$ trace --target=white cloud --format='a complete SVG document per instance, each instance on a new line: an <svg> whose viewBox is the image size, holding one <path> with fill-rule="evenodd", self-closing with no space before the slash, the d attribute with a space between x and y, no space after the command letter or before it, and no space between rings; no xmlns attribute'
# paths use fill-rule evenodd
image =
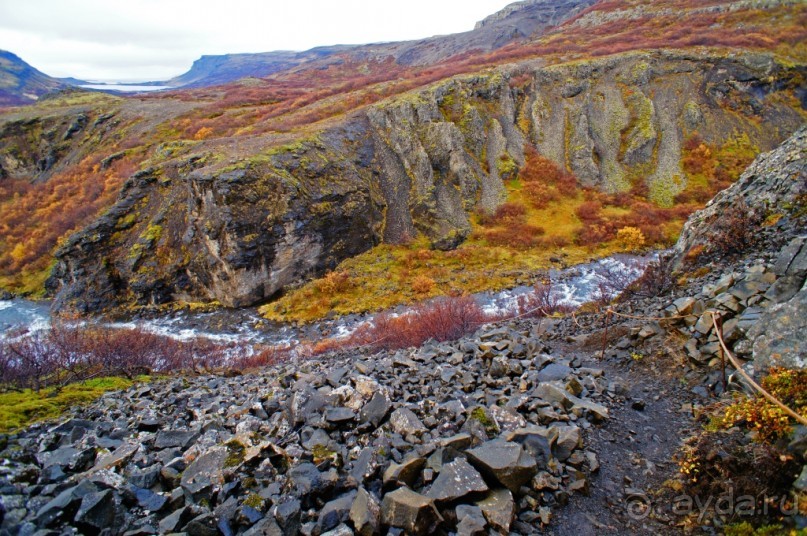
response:
<svg viewBox="0 0 807 536"><path fill-rule="evenodd" d="M304 50L315 46L405 40L470 30L477 21L507 5L507 0L243 0L25 0L0 0L0 48L11 51L49 75L108 80L150 80L165 79L183 73L200 55L279 50Z"/></svg>

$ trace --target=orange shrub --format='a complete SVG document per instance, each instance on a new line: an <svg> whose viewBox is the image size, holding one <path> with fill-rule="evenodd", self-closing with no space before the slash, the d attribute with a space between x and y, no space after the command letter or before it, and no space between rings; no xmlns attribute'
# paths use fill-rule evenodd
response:
<svg viewBox="0 0 807 536"><path fill-rule="evenodd" d="M418 294L426 294L430 292L435 286L435 281L431 278L425 275L421 275L416 277L413 281L411 286L413 291Z"/></svg>
<svg viewBox="0 0 807 536"><path fill-rule="evenodd" d="M352 285L349 274L344 271L333 271L327 273L324 277L315 281L314 284L315 288L323 295L331 295L349 289Z"/></svg>

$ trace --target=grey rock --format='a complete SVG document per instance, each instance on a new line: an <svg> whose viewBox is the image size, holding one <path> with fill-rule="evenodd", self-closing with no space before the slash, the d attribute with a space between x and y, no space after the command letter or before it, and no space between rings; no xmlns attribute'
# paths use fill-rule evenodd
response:
<svg viewBox="0 0 807 536"><path fill-rule="evenodd" d="M407 408L399 408L390 415L390 425L393 431L404 436L410 434L416 436L422 435L427 429L416 415L412 411Z"/></svg>
<svg viewBox="0 0 807 536"><path fill-rule="evenodd" d="M781 276L792 275L803 275L807 268L807 247L804 246L807 244L807 236L800 236L791 240L780 252L774 264L773 269L774 273Z"/></svg>
<svg viewBox="0 0 807 536"><path fill-rule="evenodd" d="M375 392L369 402L366 403L361 409L359 418L362 423L371 423L374 427L378 427L388 413L391 408L391 404L385 395L380 392Z"/></svg>
<svg viewBox="0 0 807 536"><path fill-rule="evenodd" d="M475 503L481 510L486 520L493 529L503 534L509 534L511 526L515 517L516 509L516 505L511 491L507 489L499 489L491 491L487 497Z"/></svg>
<svg viewBox="0 0 807 536"><path fill-rule="evenodd" d="M194 443L199 436L199 432L192 430L173 430L171 431L161 431L157 433L155 440L155 447L159 449L170 448L175 448L186 449Z"/></svg>
<svg viewBox="0 0 807 536"><path fill-rule="evenodd" d="M96 460L93 470L99 470L108 469L124 465L133 457L140 447L140 445L136 443L125 443L119 447L113 452Z"/></svg>
<svg viewBox="0 0 807 536"><path fill-rule="evenodd" d="M458 521L457 528L457 536L484 536L488 534L486 529L487 522L481 509L477 506L462 504L457 506L456 513Z"/></svg>
<svg viewBox="0 0 807 536"><path fill-rule="evenodd" d="M567 460L574 450L580 447L581 441L581 431L579 427L575 426L557 427L559 434L554 446L554 453L556 458L561 461Z"/></svg>
<svg viewBox="0 0 807 536"><path fill-rule="evenodd" d="M402 529L408 534L415 535L429 534L442 523L442 519L435 505L434 500L406 488L401 488L386 494L383 499L381 508L382 514L382 522L386 525Z"/></svg>
<svg viewBox="0 0 807 536"><path fill-rule="evenodd" d="M115 493L111 490L104 490L106 491L92 493L85 495L82 499L81 504L74 518L75 523L83 529L95 532L100 532L103 528L113 527L117 512L117 507L115 497Z"/></svg>
<svg viewBox="0 0 807 536"><path fill-rule="evenodd" d="M337 424L343 424L354 420L355 416L354 411L349 408L339 407L341 408L328 408L325 412L324 416L326 421Z"/></svg>
<svg viewBox="0 0 807 536"><path fill-rule="evenodd" d="M547 382L560 380L561 381L566 380L569 375L573 372L571 368L565 365L555 363L551 363L538 372L537 378L539 382Z"/></svg>
<svg viewBox="0 0 807 536"><path fill-rule="evenodd" d="M324 532L330 530L347 521L357 493L356 491L351 491L340 496L326 503L320 511L317 522L319 529Z"/></svg>
<svg viewBox="0 0 807 536"><path fill-rule="evenodd" d="M354 534L353 530L345 524L341 524L332 530L323 533L319 536L353 536Z"/></svg>
<svg viewBox="0 0 807 536"><path fill-rule="evenodd" d="M135 496L139 506L146 511L155 512L159 512L167 504L168 500L164 495L159 494L147 489L137 489L135 492Z"/></svg>
<svg viewBox="0 0 807 536"><path fill-rule="evenodd" d="M267 517L261 520L245 532L244 531L244 536L288 536L289 533L283 532L276 522L272 519Z"/></svg>
<svg viewBox="0 0 807 536"><path fill-rule="evenodd" d="M288 535L296 535L301 525L301 504L299 500L295 499L288 499L273 507L272 512L283 534Z"/></svg>
<svg viewBox="0 0 807 536"><path fill-rule="evenodd" d="M159 528L161 533L164 534L177 532L189 522L193 517L193 511L188 507L182 507L172 513L164 518L159 523Z"/></svg>
<svg viewBox="0 0 807 536"><path fill-rule="evenodd" d="M400 464L393 462L388 466L383 475L383 482L385 486L392 485L397 485L404 484L412 487L419 476L421 471L426 464L426 459L420 457L405 460Z"/></svg>
<svg viewBox="0 0 807 536"><path fill-rule="evenodd" d="M142 470L130 473L128 476L129 483L137 487L147 489L153 487L157 482L160 477L162 466L153 466Z"/></svg>
<svg viewBox="0 0 807 536"><path fill-rule="evenodd" d="M799 275L786 275L777 279L765 293L765 298L776 304L783 303L789 300L800 290L804 283L804 277Z"/></svg>
<svg viewBox="0 0 807 536"><path fill-rule="evenodd" d="M326 474L320 472L315 465L308 463L303 463L292 468L289 472L292 484L298 495L321 494L331 489L334 483Z"/></svg>
<svg viewBox="0 0 807 536"><path fill-rule="evenodd" d="M294 391L288 403L288 411L291 422L296 425L304 423L312 419L314 415L323 409L326 404L324 397L318 392L309 386Z"/></svg>
<svg viewBox="0 0 807 536"><path fill-rule="evenodd" d="M361 536L371 536L378 533L380 529L381 519L381 507L377 499L363 488L359 488L349 513L349 517L357 533Z"/></svg>
<svg viewBox="0 0 807 536"><path fill-rule="evenodd" d="M493 440L485 443L476 448L467 451L468 460L483 473L495 479L501 484L515 493L538 472L535 459L524 451L520 444L499 440Z"/></svg>
<svg viewBox="0 0 807 536"><path fill-rule="evenodd" d="M52 466L58 466L63 470L76 472L86 469L92 463L95 458L95 450L91 448L80 449L72 447L63 447L53 451L38 453L37 460L43 468L48 468Z"/></svg>
<svg viewBox="0 0 807 536"><path fill-rule="evenodd" d="M193 461L183 473L181 479L181 487L188 489L195 489L194 484L203 484L207 483L215 485L224 483L224 471L225 465L230 454L226 447L219 446L210 449Z"/></svg>
<svg viewBox="0 0 807 536"><path fill-rule="evenodd" d="M35 523L40 526L49 526L58 520L63 520L72 517L84 496L98 491L96 486L90 482L85 480L73 487L66 489L39 509L34 519Z"/></svg>
<svg viewBox="0 0 807 536"><path fill-rule="evenodd" d="M214 515L210 513L205 513L189 521L182 530L189 536L218 536L219 532L216 519Z"/></svg>
<svg viewBox="0 0 807 536"><path fill-rule="evenodd" d="M807 340L804 336L807 331L807 289L803 289L787 302L770 307L761 315L759 321L748 331L748 338L753 341L753 362L755 373L764 374L773 366L800 369L807 367Z"/></svg>
<svg viewBox="0 0 807 536"><path fill-rule="evenodd" d="M460 499L472 494L488 491L488 487L478 472L463 458L459 458L444 465L439 475L426 495L440 502L448 502Z"/></svg>

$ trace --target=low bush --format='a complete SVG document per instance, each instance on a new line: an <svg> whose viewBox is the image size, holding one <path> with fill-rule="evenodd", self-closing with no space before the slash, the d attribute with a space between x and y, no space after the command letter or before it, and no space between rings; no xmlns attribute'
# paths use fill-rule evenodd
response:
<svg viewBox="0 0 807 536"><path fill-rule="evenodd" d="M744 201L740 201L731 210L719 215L714 223L710 243L707 248L709 252L724 256L732 256L742 253L755 244L762 218L748 207Z"/></svg>
<svg viewBox="0 0 807 536"><path fill-rule="evenodd" d="M7 389L29 388L35 391L52 386L60 387L74 382L100 377L120 376L130 378L143 374L182 371L249 368L277 362L288 357L291 351L288 347L256 347L231 344L221 344L207 339L179 340L137 329L55 324L49 329L34 333L13 333L0 343L0 388Z"/></svg>
<svg viewBox="0 0 807 536"><path fill-rule="evenodd" d="M352 285L349 274L343 271L333 271L327 273L324 277L315 281L314 285L321 294L328 296L344 291L350 288Z"/></svg>
<svg viewBox="0 0 807 536"><path fill-rule="evenodd" d="M521 222L526 214L526 208L521 204L514 202L506 202L497 208L493 214L489 214L481 213L479 222L486 226L506 225Z"/></svg>
<svg viewBox="0 0 807 536"><path fill-rule="evenodd" d="M363 347L375 350L393 350L421 345L429 339L440 341L455 340L475 330L482 324L491 320L471 296L452 296L438 298L432 301L416 305L404 314L398 315L386 312L378 314L372 321L362 325L349 336L321 341L310 346L310 355L317 355L332 351Z"/></svg>
<svg viewBox="0 0 807 536"><path fill-rule="evenodd" d="M428 294L435 287L435 283L434 279L424 275L420 275L415 278L412 282L411 286L413 291L418 294Z"/></svg>
<svg viewBox="0 0 807 536"><path fill-rule="evenodd" d="M572 310L572 307L562 302L559 296L554 292L551 280L535 284L530 293L518 298L517 313L518 317L535 318L550 316L556 313L566 313Z"/></svg>

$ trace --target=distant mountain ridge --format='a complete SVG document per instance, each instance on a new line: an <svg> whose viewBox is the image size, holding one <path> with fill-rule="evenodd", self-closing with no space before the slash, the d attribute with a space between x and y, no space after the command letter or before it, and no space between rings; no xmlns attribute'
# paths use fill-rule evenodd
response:
<svg viewBox="0 0 807 536"><path fill-rule="evenodd" d="M39 71L11 52L0 49L0 106L11 106L35 102L39 97L50 92L66 87L66 84Z"/></svg>
<svg viewBox="0 0 807 536"><path fill-rule="evenodd" d="M474 29L466 32L435 36L417 40L359 45L340 45L317 47L303 52L281 51L247 54L206 55L195 61L189 71L163 83L177 87L204 87L229 83L247 77L264 77L296 67L316 69L347 61L365 61L369 59L377 61L394 60L397 64L405 66L426 66L439 63L459 55L473 52L482 53L491 52L509 44L535 36L569 19L594 4L597 0L526 0L508 5L502 10L477 23Z"/></svg>
<svg viewBox="0 0 807 536"><path fill-rule="evenodd" d="M194 62L190 70L169 80L145 82L141 85L163 85L179 88L199 88L227 84L245 78L262 78L295 68L322 69L348 61L392 61L402 66L426 66L436 64L462 54L491 52L509 44L536 36L572 17L593 4L597 0L525 0L513 4L477 23L473 30L409 41L368 44L321 46L305 51L279 51L215 55L204 55ZM30 104L46 93L69 86L85 85L85 81L70 77L57 79L40 72L10 52L0 54L0 105Z"/></svg>

